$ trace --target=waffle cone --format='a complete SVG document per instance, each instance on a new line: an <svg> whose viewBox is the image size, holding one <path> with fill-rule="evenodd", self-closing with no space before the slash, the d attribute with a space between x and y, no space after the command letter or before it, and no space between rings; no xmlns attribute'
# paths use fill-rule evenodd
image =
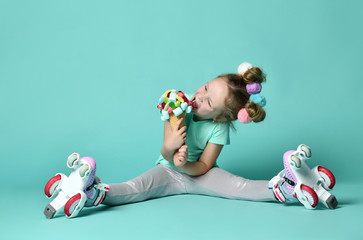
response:
<svg viewBox="0 0 363 240"><path fill-rule="evenodd" d="M179 127L179 129L184 126L185 121L185 117L186 113L185 110L183 113L178 116L175 116L174 113L172 113L169 115L170 119L169 120L172 131L173 130L175 125L176 125L177 121L181 118L183 118L183 119Z"/></svg>

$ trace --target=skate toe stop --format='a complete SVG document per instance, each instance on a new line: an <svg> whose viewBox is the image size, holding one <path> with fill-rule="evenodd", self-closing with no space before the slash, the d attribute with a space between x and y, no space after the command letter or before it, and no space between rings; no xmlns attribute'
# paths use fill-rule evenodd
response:
<svg viewBox="0 0 363 240"><path fill-rule="evenodd" d="M334 195L331 195L327 200L327 202L326 202L330 210L331 209L335 209L337 207L338 203L338 202Z"/></svg>
<svg viewBox="0 0 363 240"><path fill-rule="evenodd" d="M53 207L52 205L48 204L45 209L44 212L44 213L46 217L46 218L50 219L53 218L56 212L56 211Z"/></svg>

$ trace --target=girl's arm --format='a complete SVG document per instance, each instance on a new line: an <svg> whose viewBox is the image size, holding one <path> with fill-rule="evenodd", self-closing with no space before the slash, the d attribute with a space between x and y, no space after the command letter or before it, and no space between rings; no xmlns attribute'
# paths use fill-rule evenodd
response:
<svg viewBox="0 0 363 240"><path fill-rule="evenodd" d="M185 143L186 139L186 126L183 127L179 129L179 127L182 121L182 117L181 119L179 119L175 126L173 130L172 130L169 122L167 120L164 124L164 136L163 145L161 151L162 157L168 161L172 161L173 159L174 153Z"/></svg>
<svg viewBox="0 0 363 240"><path fill-rule="evenodd" d="M180 170L189 175L193 176L197 176L202 175L209 171L213 166L219 155L223 147L223 145L215 144L208 142L201 156L198 161L194 162L190 162L186 161L187 157L188 153L184 154L180 154L178 157L178 153L174 154L177 155L174 159L174 163L176 163L176 160L182 159L184 155L186 158L185 158L185 162L184 166L182 163L178 166L177 166Z"/></svg>

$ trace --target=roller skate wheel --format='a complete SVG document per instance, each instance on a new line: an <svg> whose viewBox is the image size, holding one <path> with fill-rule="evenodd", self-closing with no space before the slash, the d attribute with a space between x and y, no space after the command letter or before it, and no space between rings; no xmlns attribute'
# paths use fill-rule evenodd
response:
<svg viewBox="0 0 363 240"><path fill-rule="evenodd" d="M79 209L79 207L78 205L81 199L81 193L80 195L79 193L75 195L68 200L64 208L64 211L67 216L70 217L74 211Z"/></svg>
<svg viewBox="0 0 363 240"><path fill-rule="evenodd" d="M80 157L78 153L74 153L72 154L68 157L67 162L68 167L72 168L74 165L74 164Z"/></svg>
<svg viewBox="0 0 363 240"><path fill-rule="evenodd" d="M301 149L304 153L305 155L304 157L308 158L312 158L310 157L312 156L310 147L307 147L309 146L303 144L302 146L301 144Z"/></svg>
<svg viewBox="0 0 363 240"><path fill-rule="evenodd" d="M292 154L290 158L291 160L290 164L295 167L298 168L302 167L301 166L301 161L297 156L293 155Z"/></svg>
<svg viewBox="0 0 363 240"><path fill-rule="evenodd" d="M52 197L52 196L55 191L55 190L59 184L61 179L61 176L62 175L58 174L57 175L50 179L47 183L44 189L44 192L48 198Z"/></svg>
<svg viewBox="0 0 363 240"><path fill-rule="evenodd" d="M313 208L315 208L317 206L318 202L318 197L316 193L313 189L308 186L305 185L301 185L301 190L304 196L301 199L301 200L306 201L308 201L310 206Z"/></svg>
<svg viewBox="0 0 363 240"><path fill-rule="evenodd" d="M88 164L84 164L79 170L79 173L82 178L86 175L88 175L90 171L89 172L90 166Z"/></svg>
<svg viewBox="0 0 363 240"><path fill-rule="evenodd" d="M331 171L326 168L319 166L318 169L318 171L320 175L321 176L328 187L330 189L331 189L335 186L335 182L336 182L335 178Z"/></svg>

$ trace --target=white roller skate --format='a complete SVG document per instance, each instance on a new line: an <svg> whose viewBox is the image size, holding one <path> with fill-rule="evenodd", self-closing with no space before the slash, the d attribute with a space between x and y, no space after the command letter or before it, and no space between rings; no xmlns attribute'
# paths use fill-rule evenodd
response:
<svg viewBox="0 0 363 240"><path fill-rule="evenodd" d="M335 186L335 177L329 170L321 166L315 166L312 170L308 166L305 160L311 157L311 150L308 146L301 144L296 151L291 150L285 153L283 158L284 166L284 170L282 171L270 181L269 186L273 191L277 199L282 202L296 202L295 198L308 209L315 209L318 203L319 199L328 209L335 209L338 203L334 195L333 195L328 192Z"/></svg>
<svg viewBox="0 0 363 240"><path fill-rule="evenodd" d="M44 191L48 198L55 198L51 203L46 206L44 213L47 218L53 218L55 214L63 209L67 217L76 217L86 204L88 200L92 205L96 206L103 201L106 191L109 191L109 186L100 182L95 181L96 164L93 158L87 157L81 158L78 153L73 153L68 157L67 166L73 170L68 177L61 173L57 174L47 182Z"/></svg>

